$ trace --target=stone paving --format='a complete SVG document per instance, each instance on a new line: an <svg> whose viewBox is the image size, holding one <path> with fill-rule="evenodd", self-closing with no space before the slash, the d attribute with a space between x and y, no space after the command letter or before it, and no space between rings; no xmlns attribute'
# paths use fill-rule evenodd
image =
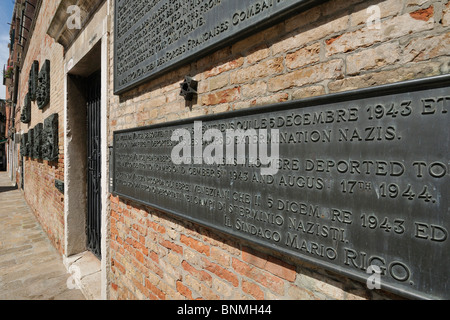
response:
<svg viewBox="0 0 450 320"><path fill-rule="evenodd" d="M53 246L25 201L21 192L12 186L8 173L0 171L0 300L85 300L84 295L78 289L69 289L67 283L71 275L66 270L62 258Z"/></svg>

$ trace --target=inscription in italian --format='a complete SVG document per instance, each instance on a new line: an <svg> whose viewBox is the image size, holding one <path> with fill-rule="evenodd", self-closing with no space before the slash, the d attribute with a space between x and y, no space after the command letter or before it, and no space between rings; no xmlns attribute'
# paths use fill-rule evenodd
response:
<svg viewBox="0 0 450 320"><path fill-rule="evenodd" d="M154 1L132 0L116 0L115 7L115 93L118 94L173 67L180 65L218 48L226 45L260 28L271 25L275 20L280 19L290 14L294 10L306 9L314 4L327 2L323 0L253 0L249 1L231 0L162 0Z"/></svg>
<svg viewBox="0 0 450 320"><path fill-rule="evenodd" d="M247 161L243 164L174 164L171 154L180 141L172 139L175 129L186 129L192 133L192 153L206 154L213 142L194 133L194 120L114 132L113 193L137 201L240 238L251 241L364 281L370 276L367 272L377 265L381 271L381 287L409 297L434 298L450 298L448 287L448 272L450 243L449 234L450 227L449 206L450 165L449 148L450 77L425 80L340 94L203 118L201 135L213 128L224 134L228 130L278 130L279 156L276 175L261 175L261 163Z"/></svg>

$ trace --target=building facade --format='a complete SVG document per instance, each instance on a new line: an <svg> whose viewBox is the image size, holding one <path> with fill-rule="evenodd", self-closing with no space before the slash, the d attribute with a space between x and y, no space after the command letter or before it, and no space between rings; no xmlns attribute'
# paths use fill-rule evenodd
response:
<svg viewBox="0 0 450 320"><path fill-rule="evenodd" d="M114 169L111 165L115 133L130 129L171 123L209 115L219 115L271 105L320 97L360 89L450 74L450 3L446 0L350 0L318 1L251 31L196 57L124 89L116 82L119 51L117 40L123 31L115 14L123 14L131 5L125 1L80 0L62 1L16 1L11 31L12 37L10 65L14 65L14 79L10 86L10 131L8 148L10 177L23 189L25 198L67 265L82 265L85 258L96 271L83 274L82 286L90 297L105 299L203 299L207 300L236 299L399 299L398 292L369 289L366 283L312 262L223 232L194 221L110 192ZM188 77L198 83L192 102L180 95L180 87ZM247 10L228 22L237 25L250 18ZM209 11L224 1L198 1ZM271 6L274 1L249 1L249 5ZM140 54L138 45L129 56L134 57ZM172 1L180 4L180 14L186 1ZM259 193L256 187L250 194Z"/></svg>

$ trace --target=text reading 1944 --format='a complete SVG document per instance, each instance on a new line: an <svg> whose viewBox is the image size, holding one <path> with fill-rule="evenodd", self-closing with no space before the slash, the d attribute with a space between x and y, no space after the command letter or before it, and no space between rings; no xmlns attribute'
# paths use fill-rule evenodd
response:
<svg viewBox="0 0 450 320"><path fill-rule="evenodd" d="M324 0L254 0L250 1L230 0L160 0L154 1L132 0L116 0L115 27L115 92L120 93L166 70L235 41L239 37L243 36L255 29L266 26L278 19L282 18L291 12L313 4L325 2Z"/></svg>
<svg viewBox="0 0 450 320"><path fill-rule="evenodd" d="M450 183L449 133L450 97L450 76L332 95L214 116L116 132L114 136L114 152L113 193L146 204L189 220L322 266L348 276L367 280L367 271L377 267L380 271L381 287L409 297L434 298L449 298L447 273L450 245L449 191ZM268 166L262 161L246 162L219 161L218 153L228 156L227 144L204 138L211 129L223 134L238 129L249 131L259 129L278 130L279 156L270 161L276 170L264 175L261 169ZM186 160L179 164L172 161L174 152ZM188 160L196 155L213 161ZM201 119L203 129L195 130ZM175 134L181 130L187 134L183 136ZM234 155L239 154L238 143Z"/></svg>

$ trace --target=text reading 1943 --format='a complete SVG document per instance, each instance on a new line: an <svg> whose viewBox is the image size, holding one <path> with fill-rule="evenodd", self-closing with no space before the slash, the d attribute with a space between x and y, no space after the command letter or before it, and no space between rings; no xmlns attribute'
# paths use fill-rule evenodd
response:
<svg viewBox="0 0 450 320"><path fill-rule="evenodd" d="M140 0L116 0L115 15L115 93L120 93L167 70L228 44L258 28L265 27L289 14L294 10L299 10L317 3L326 2L322 0L253 0L249 1L233 0L165 0L148 1Z"/></svg>
<svg viewBox="0 0 450 320"><path fill-rule="evenodd" d="M113 193L140 202L232 235L308 261L361 280L367 280L367 270L380 269L381 287L409 297L436 298L450 298L448 287L448 273L450 242L449 190L450 182L449 130L450 102L450 77L446 76L292 102L262 108L200 118L205 133L212 128L225 132L230 129L279 129L279 155L276 172L262 176L259 163L195 163L175 164L170 155L179 142L172 139L174 132L182 128L195 134L194 119L116 132L114 138ZM200 146L206 153L211 142L198 138L202 145L191 144L193 151Z"/></svg>

